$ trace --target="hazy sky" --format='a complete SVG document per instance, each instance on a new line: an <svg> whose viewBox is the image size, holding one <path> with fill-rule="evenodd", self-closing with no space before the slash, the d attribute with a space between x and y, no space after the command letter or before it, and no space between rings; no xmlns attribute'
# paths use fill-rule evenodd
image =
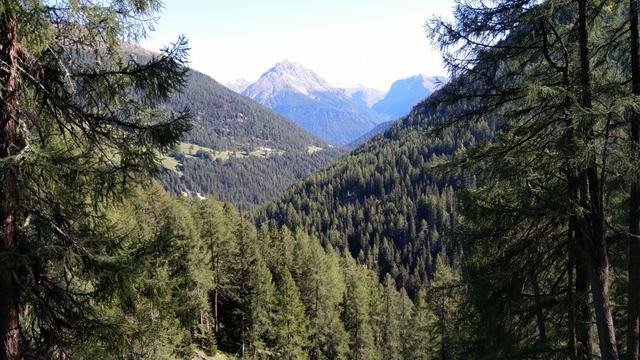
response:
<svg viewBox="0 0 640 360"><path fill-rule="evenodd" d="M161 14L154 33L141 45L154 51L183 34L189 38L191 66L223 83L239 78L253 81L277 62L287 59L309 67L331 83L343 86L361 84L386 91L394 80L417 74L444 75L440 55L431 45L424 32L425 21L435 15L450 16L454 5L454 0L165 0L165 9Z"/></svg>

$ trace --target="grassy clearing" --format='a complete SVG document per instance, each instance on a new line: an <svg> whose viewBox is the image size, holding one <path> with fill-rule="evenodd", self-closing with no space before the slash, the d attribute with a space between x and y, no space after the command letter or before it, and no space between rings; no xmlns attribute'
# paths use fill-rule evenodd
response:
<svg viewBox="0 0 640 360"><path fill-rule="evenodd" d="M177 150L182 153L188 156L195 156L199 152L207 152L214 159L227 160L232 157L237 158L245 158L249 156L261 157L276 156L283 155L284 151L267 148L260 148L251 152L243 151L217 151L210 148L200 146L195 144L185 143L180 143Z"/></svg>
<svg viewBox="0 0 640 360"><path fill-rule="evenodd" d="M310 145L307 147L307 151L310 155L311 154L322 151L323 149L324 148L313 145Z"/></svg>
<svg viewBox="0 0 640 360"><path fill-rule="evenodd" d="M281 150L277 150L268 148L260 148L251 152L243 151L220 151L190 143L179 143L176 149L176 151L181 153L188 157L194 158L199 152L207 152L213 160L228 160L231 158L245 158L250 156L255 157L260 157L264 158L272 156L282 156L285 152ZM180 162L176 159L170 156L166 156L161 159L163 167L174 171L180 175L183 175L178 169ZM311 150L307 150L311 153L322 150L321 148L314 147L313 151Z"/></svg>
<svg viewBox="0 0 640 360"><path fill-rule="evenodd" d="M175 172L179 175L182 176L182 172L177 169L180 164L179 161L172 157L168 156L164 156L161 160L161 163L164 168L171 170Z"/></svg>

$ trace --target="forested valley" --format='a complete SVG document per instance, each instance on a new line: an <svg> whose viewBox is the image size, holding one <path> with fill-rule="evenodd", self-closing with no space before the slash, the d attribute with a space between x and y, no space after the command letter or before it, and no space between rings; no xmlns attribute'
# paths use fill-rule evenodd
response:
<svg viewBox="0 0 640 360"><path fill-rule="evenodd" d="M425 34L442 52L452 80L387 129L329 166L283 191L293 180L324 167L341 153L275 114L189 69L187 38L181 37L158 53L131 53L131 46L147 36L162 5L155 0L74 1L3 0L0 4L0 324L3 338L0 359L375 359L639 359L640 351L640 10L637 0L460 0L451 19L429 19ZM180 195L185 189L223 194L219 199ZM270 156L250 158L258 148Z"/></svg>

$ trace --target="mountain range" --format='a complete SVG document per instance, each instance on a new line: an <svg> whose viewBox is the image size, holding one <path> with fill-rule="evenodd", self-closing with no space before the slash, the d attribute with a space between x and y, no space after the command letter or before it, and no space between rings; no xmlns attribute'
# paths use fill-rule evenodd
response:
<svg viewBox="0 0 640 360"><path fill-rule="evenodd" d="M285 61L277 64L262 75L259 79L244 90L242 94L256 101L293 120L307 131L332 144L342 146L349 143L385 120L367 106L365 91L360 90L350 91L334 87L312 71L296 63Z"/></svg>
<svg viewBox="0 0 640 360"><path fill-rule="evenodd" d="M248 80L244 79L237 79L232 81L225 84L226 87L232 90L237 93L242 93L245 89L251 85L251 84Z"/></svg>
<svg viewBox="0 0 640 360"><path fill-rule="evenodd" d="M337 87L330 84L313 71L299 64L287 60L277 64L263 74L256 82L249 84L247 80L239 79L228 83L227 87L252 99L291 119L306 130L331 144L349 147L359 144L388 128L393 121L407 114L413 106L430 95L440 84L446 82L445 77L430 77L419 75L396 81L387 93L382 91L364 86L357 86L350 88Z"/></svg>

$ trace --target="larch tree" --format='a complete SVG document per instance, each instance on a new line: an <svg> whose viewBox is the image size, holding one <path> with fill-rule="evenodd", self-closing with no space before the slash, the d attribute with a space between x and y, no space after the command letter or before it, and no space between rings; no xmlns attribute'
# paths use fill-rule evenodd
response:
<svg viewBox="0 0 640 360"><path fill-rule="evenodd" d="M265 353L271 350L270 347L274 341L274 313L276 309L276 291L272 275L266 263L259 253L256 256L254 271L251 278L250 309L249 341L251 349L251 357L254 359L258 358L260 353Z"/></svg>
<svg viewBox="0 0 640 360"><path fill-rule="evenodd" d="M528 266L520 283L534 292L534 299L541 299L538 287L541 276L558 278L549 285L566 284L570 334L569 344L571 357L590 357L590 337L581 325L589 322L589 313L582 311L588 286L592 298L601 355L608 359L618 359L609 293L609 259L605 220L607 211L605 179L608 175L609 146L616 126L615 108L620 106L613 95L618 71L607 63L605 32L596 32L615 17L604 16L603 9L608 2L551 0L543 2L523 1L464 1L458 5L453 23L437 20L431 23L432 36L447 53L445 59L455 78L453 87L444 90L444 102L451 100L461 106L442 127L466 122L491 121L500 130L494 138L456 158L480 174L480 189L471 191L477 198L470 210L504 217L496 220L489 236L515 242L508 246L534 245L538 252L553 243L566 245L568 257L554 259L544 252ZM531 309L538 324L538 335L522 331L518 336L538 338L539 344L548 343L545 312L540 301ZM564 279L563 271L544 274L534 262L554 260L545 271L557 266L570 267L571 279ZM527 341L515 340L513 351L520 351ZM526 257L534 252L510 252L511 256ZM494 241L496 250L507 242ZM518 278L504 277L504 285ZM512 235L501 237L512 229L517 230ZM593 86L594 72L600 82ZM509 220L521 223L506 227ZM551 243L545 245L548 235L552 235Z"/></svg>
<svg viewBox="0 0 640 360"><path fill-rule="evenodd" d="M283 268L279 275L279 280L277 284L276 305L273 322L275 335L274 350L281 359L293 360L304 359L308 357L307 353L309 330L308 320L304 311L304 306L300 298L300 292L291 274L287 268Z"/></svg>
<svg viewBox="0 0 640 360"><path fill-rule="evenodd" d="M384 290L382 299L383 315L382 350L382 354L385 359L395 360L401 358L402 351L401 326L402 316L401 312L402 308L400 296L396 289L395 281L391 275L387 274L384 280Z"/></svg>

